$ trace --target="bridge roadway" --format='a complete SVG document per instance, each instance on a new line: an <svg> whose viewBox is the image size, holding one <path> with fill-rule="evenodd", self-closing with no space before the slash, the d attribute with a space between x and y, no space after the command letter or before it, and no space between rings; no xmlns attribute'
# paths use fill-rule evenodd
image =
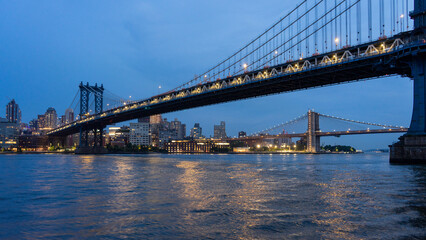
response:
<svg viewBox="0 0 426 240"><path fill-rule="evenodd" d="M411 32L405 32L390 38L384 39L315 56L270 67L229 77L179 90L169 92L94 115L89 116L48 132L49 136L64 136L77 133L81 130L99 129L111 124L147 116L232 101L285 92L295 91L305 89L368 79L398 74L411 77L411 69L408 62L404 60L415 54L424 54L426 47L425 35L413 37Z"/></svg>
<svg viewBox="0 0 426 240"><path fill-rule="evenodd" d="M408 131L408 128L401 128L393 129L395 128L390 128L388 129L380 129L358 130L337 131L329 132L323 132L319 131L314 134L317 136L323 137L330 136L334 136L336 137L344 135L353 135L370 134L393 133L404 133ZM233 138L229 140L243 140L241 141L247 140L251 140L249 141L256 140L276 139L283 138L290 138L307 137L307 133L292 133L294 134L289 133L289 134L267 135L251 136L239 138Z"/></svg>

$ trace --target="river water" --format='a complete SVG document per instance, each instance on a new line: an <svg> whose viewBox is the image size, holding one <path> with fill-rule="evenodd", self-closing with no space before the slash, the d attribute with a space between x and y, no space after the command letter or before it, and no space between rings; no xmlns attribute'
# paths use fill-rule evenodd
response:
<svg viewBox="0 0 426 240"><path fill-rule="evenodd" d="M163 155L159 154L139 155L101 155L97 156L53 155L0 155L0 239L234 239L426 239L426 166L409 166L389 165L387 154L325 155Z"/></svg>

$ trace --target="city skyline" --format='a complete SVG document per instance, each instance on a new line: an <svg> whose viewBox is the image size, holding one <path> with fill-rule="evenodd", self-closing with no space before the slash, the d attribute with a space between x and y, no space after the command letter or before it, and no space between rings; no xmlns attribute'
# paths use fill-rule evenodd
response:
<svg viewBox="0 0 426 240"><path fill-rule="evenodd" d="M130 1L111 11L113 3L107 2L96 11L98 6L89 1L78 8L65 2L58 2L54 5L27 3L5 3L2 12L0 27L5 43L0 49L4 54L0 59L8 71L1 72L0 77L8 81L9 85L1 90L0 104L7 104L6 96L13 98L20 104L24 122L28 122L52 105L61 116L71 102L81 80L104 84L105 88L123 97L132 96L133 100L159 94L158 85L165 91L185 82L233 52L262 31L269 25L294 7L292 3L286 6L278 1L270 1L271 5L280 4L282 8L259 11L256 1L249 1L244 4L221 1L210 3L187 1L183 3L172 3L162 8L161 1L153 3L142 3ZM309 109L328 114L359 120L409 126L412 106L412 81L398 77L390 77L362 82L276 95L164 114L168 118L178 118L190 126L197 122L205 126L212 126L223 119L227 124L229 135L237 136L239 131L255 132L301 115ZM398 135L391 134L384 136L351 137L353 146L385 147L397 139ZM66 9L68 15L58 18L56 22L48 22ZM28 9L44 8L45 15L36 14ZM235 13L222 6L242 8L242 13ZM11 29L7 24L12 20L22 29ZM191 4L196 14L191 15L185 4ZM204 135L213 135L213 128L207 127ZM31 21L37 31L30 29L26 21ZM65 38L72 35L85 36L84 38ZM40 54L44 57L42 61L34 63ZM344 143L343 138L329 141ZM83 29L75 29L79 23L84 25ZM35 35L31 41L27 40L29 34ZM259 16L255 22L252 18L253 14ZM10 8L17 9L12 16ZM27 71L17 71L28 66ZM174 38L167 38L170 33ZM227 36L234 36L228 41ZM98 19L101 13L105 16ZM208 31L203 26L209 26Z"/></svg>

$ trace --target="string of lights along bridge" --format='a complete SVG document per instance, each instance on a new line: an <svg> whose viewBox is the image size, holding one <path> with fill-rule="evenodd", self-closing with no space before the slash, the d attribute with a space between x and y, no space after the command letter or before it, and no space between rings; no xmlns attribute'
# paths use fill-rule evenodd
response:
<svg viewBox="0 0 426 240"><path fill-rule="evenodd" d="M63 136L76 133L87 135L87 131L101 131L106 125L151 115L278 93L287 92L342 83L395 75L409 76L414 79L414 85L424 84L419 66L424 67L425 33L425 0L303 0L269 28L233 54L209 69L187 82L167 92L142 100L125 101L110 93L113 100L111 104L103 105L103 95L99 96L100 92L90 90L93 86L80 87L80 112L79 119L72 123L53 130L47 134L54 136ZM415 89L413 118L408 134L426 134L424 94ZM91 94L95 96L94 105L103 107L101 111L90 112L87 101ZM89 89L88 94L82 94L82 89Z"/></svg>

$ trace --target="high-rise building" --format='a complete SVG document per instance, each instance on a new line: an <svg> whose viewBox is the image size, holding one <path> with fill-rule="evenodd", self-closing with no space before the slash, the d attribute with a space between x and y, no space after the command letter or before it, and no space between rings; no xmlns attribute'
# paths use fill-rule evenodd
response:
<svg viewBox="0 0 426 240"><path fill-rule="evenodd" d="M64 122L65 120L64 124L68 124L74 121L74 113L73 109L69 108L65 110L65 115L64 115L65 117Z"/></svg>
<svg viewBox="0 0 426 240"><path fill-rule="evenodd" d="M38 127L38 119L34 119L29 122L29 126L32 131L37 131Z"/></svg>
<svg viewBox="0 0 426 240"><path fill-rule="evenodd" d="M19 124L17 123L9 122L9 120L8 119L0 118L0 149L4 148L8 149L17 145L17 141L19 134Z"/></svg>
<svg viewBox="0 0 426 240"><path fill-rule="evenodd" d="M150 116L150 123L153 124L159 124L163 121L162 120L161 114L156 114L158 115L154 115Z"/></svg>
<svg viewBox="0 0 426 240"><path fill-rule="evenodd" d="M162 120L160 115L159 114L157 115L150 116L150 124L151 140L151 144L156 147L160 146L159 145L160 140L159 139L161 124Z"/></svg>
<svg viewBox="0 0 426 240"><path fill-rule="evenodd" d="M6 118L8 121L8 122L21 124L21 111L18 104L16 103L14 99L12 99L6 106Z"/></svg>
<svg viewBox="0 0 426 240"><path fill-rule="evenodd" d="M45 115L38 115L37 122L37 131L44 130L42 129L46 128L46 122Z"/></svg>
<svg viewBox="0 0 426 240"><path fill-rule="evenodd" d="M176 117L175 120L170 122L170 129L176 131L176 138L178 138L173 140L181 140L185 138L186 134L186 125L181 123Z"/></svg>
<svg viewBox="0 0 426 240"><path fill-rule="evenodd" d="M190 137L193 139L199 139L203 137L202 134L202 128L201 128L199 123L195 123L193 128L190 131Z"/></svg>
<svg viewBox="0 0 426 240"><path fill-rule="evenodd" d="M56 128L58 124L57 125L58 117L56 111L53 107L49 107L46 112L45 115L45 124L46 124L45 128L52 128L50 129Z"/></svg>
<svg viewBox="0 0 426 240"><path fill-rule="evenodd" d="M227 137L226 135L225 122L223 121L221 121L220 125L214 125L214 138L217 139L223 139Z"/></svg>
<svg viewBox="0 0 426 240"><path fill-rule="evenodd" d="M150 144L150 134L149 129L150 131L150 126L149 122L139 122L137 123L130 123L130 135L129 140L131 144L138 145L149 146Z"/></svg>

